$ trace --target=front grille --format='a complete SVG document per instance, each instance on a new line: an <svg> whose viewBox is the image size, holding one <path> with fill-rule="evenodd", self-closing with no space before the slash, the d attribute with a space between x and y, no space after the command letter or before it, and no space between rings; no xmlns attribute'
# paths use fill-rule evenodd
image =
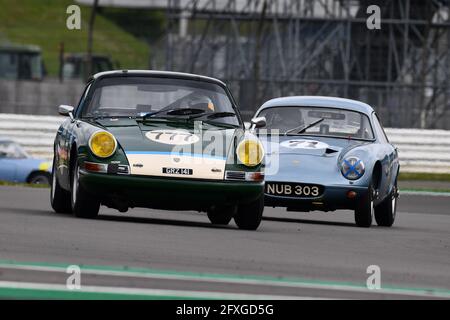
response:
<svg viewBox="0 0 450 320"><path fill-rule="evenodd" d="M239 171L226 171L226 177L225 175L226 180L245 180L245 172Z"/></svg>

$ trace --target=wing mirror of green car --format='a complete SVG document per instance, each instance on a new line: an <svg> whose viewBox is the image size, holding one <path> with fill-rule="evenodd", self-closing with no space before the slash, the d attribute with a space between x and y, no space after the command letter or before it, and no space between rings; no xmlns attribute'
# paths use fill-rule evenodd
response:
<svg viewBox="0 0 450 320"><path fill-rule="evenodd" d="M73 106L65 105L60 105L58 108L58 113L63 116L67 116L73 119L73 112L74 108Z"/></svg>

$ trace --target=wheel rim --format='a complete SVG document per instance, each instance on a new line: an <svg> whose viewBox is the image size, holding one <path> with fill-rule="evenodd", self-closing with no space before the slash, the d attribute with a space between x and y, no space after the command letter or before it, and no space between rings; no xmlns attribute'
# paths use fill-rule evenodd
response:
<svg viewBox="0 0 450 320"><path fill-rule="evenodd" d="M38 176L32 180L32 183L35 184L45 184L47 182L48 185L48 181L45 177L41 176Z"/></svg>
<svg viewBox="0 0 450 320"><path fill-rule="evenodd" d="M73 182L72 189L72 200L73 204L75 204L77 199L78 184L79 174L79 168L80 167L76 166L74 172Z"/></svg>
<svg viewBox="0 0 450 320"><path fill-rule="evenodd" d="M53 172L52 178L52 182L51 193L52 201L55 197L55 193L56 181L56 172Z"/></svg>
<svg viewBox="0 0 450 320"><path fill-rule="evenodd" d="M396 215L396 206L397 200L396 193L396 189L395 187L392 197L392 205L391 203L392 207L392 215L394 219Z"/></svg>
<svg viewBox="0 0 450 320"><path fill-rule="evenodd" d="M375 196L375 192L377 192L373 189L370 196L370 214L372 218L374 215L374 202L373 200Z"/></svg>

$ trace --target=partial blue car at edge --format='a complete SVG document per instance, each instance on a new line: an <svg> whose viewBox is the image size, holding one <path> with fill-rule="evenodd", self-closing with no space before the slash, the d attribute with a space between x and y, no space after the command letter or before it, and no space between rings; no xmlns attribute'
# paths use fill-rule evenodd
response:
<svg viewBox="0 0 450 320"><path fill-rule="evenodd" d="M255 118L265 117L266 127L257 132L266 148L265 206L284 207L289 211L333 211L339 209L347 209L354 210L356 226L370 227L374 216L378 225L390 227L394 223L398 198L397 179L400 168L397 149L389 141L374 110L367 104L354 100L330 97L308 96L295 96L272 99L266 102L256 111Z"/></svg>
<svg viewBox="0 0 450 320"><path fill-rule="evenodd" d="M0 180L17 183L45 184L49 184L51 175L51 163L43 159L37 159L30 156L25 152L21 146L12 140L0 137Z"/></svg>

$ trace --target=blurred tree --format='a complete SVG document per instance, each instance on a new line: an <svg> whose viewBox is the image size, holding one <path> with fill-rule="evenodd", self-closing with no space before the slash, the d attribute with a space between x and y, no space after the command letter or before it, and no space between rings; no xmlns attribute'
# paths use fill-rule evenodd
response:
<svg viewBox="0 0 450 320"><path fill-rule="evenodd" d="M99 10L99 14L112 21L128 32L132 34L136 37L151 43L157 41L161 36L165 34L165 15L164 11L160 10L127 9L121 8L101 7Z"/></svg>

